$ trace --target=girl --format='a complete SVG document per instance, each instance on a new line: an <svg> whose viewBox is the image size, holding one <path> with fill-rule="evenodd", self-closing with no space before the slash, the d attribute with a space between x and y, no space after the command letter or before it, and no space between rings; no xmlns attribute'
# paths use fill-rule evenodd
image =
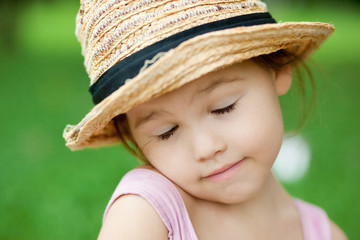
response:
<svg viewBox="0 0 360 240"><path fill-rule="evenodd" d="M278 96L287 93L292 81L291 69L317 48L334 30L333 26L323 23L276 23L268 12L264 3L255 0L227 1L203 0L186 0L98 1L82 1L77 20L76 34L82 46L86 69L91 79L90 91L96 105L86 117L76 126L69 126L64 133L68 148L76 149L113 143L120 141L143 162L142 166L127 173L123 178L114 193L106 209L99 239L307 239L347 239L341 230L327 218L326 213L318 207L289 196L272 174L271 168L279 151L283 136L283 125Z"/></svg>

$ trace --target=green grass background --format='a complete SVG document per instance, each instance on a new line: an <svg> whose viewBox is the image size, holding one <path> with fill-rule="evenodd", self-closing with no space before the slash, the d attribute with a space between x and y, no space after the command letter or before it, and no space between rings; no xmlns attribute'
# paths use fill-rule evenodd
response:
<svg viewBox="0 0 360 240"><path fill-rule="evenodd" d="M78 2L59 2L49 4L30 4L21 14L19 21L19 33L20 44L15 52L10 55L1 52L0 61L1 92L0 97L1 116L0 151L0 239L95 239L98 233L104 208L121 176L127 171L136 165L136 161L119 146L73 152L65 148L61 133L67 123L75 124L93 107L88 91L89 81L82 64L83 59L80 53L80 47L74 35L74 21L78 6ZM301 133L311 146L312 159L309 171L304 178L295 183L285 185L289 192L295 196L322 206L328 214L346 233L350 239L360 239L359 221L360 211L360 165L359 161L360 149L360 113L359 109L360 97L360 66L359 62L360 46L360 6L333 5L308 7L288 4L270 7L270 11L280 21L321 21L333 23L337 29L335 33L313 57L310 64L317 82L317 104ZM288 95L281 98L284 114L286 128L290 129L296 126L298 112L297 108L296 87ZM1 46L2 51L7 46Z"/></svg>

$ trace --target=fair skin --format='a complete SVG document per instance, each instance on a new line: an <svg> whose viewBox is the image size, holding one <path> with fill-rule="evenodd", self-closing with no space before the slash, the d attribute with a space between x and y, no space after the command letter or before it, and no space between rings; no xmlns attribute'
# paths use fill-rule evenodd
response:
<svg viewBox="0 0 360 240"><path fill-rule="evenodd" d="M276 72L250 60L206 75L172 92L133 108L127 114L131 132L137 144L150 163L147 167L164 175L175 184L183 198L196 233L199 239L303 239L300 218L292 199L275 179L271 171L272 166L280 149L283 135L283 125L278 96L286 93L291 85L291 70L289 66ZM151 205L139 196L125 195L117 200L112 206L100 232L99 239L167 239L167 229ZM333 224L333 239L346 239L342 232Z"/></svg>

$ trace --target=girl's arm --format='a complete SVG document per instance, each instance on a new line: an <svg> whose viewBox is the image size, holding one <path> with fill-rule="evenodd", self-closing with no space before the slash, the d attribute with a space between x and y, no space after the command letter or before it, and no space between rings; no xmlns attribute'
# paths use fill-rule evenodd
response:
<svg viewBox="0 0 360 240"><path fill-rule="evenodd" d="M161 240L168 240L168 231L165 225L151 204L141 197L136 195L125 195L116 200L109 210L104 222L98 238L98 240L110 240L124 239L122 240L130 239L134 240L138 239Z"/></svg>

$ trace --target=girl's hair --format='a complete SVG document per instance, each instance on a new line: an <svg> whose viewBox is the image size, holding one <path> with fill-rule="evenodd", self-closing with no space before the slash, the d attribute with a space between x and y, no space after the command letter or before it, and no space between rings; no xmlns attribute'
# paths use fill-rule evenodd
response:
<svg viewBox="0 0 360 240"><path fill-rule="evenodd" d="M148 163L144 155L138 146L136 142L131 133L126 114L121 114L117 116L113 119L113 120L115 127L117 133L122 143L126 149L142 163Z"/></svg>
<svg viewBox="0 0 360 240"><path fill-rule="evenodd" d="M303 59L299 59L294 55L284 50L280 50L270 54L265 55L261 55L252 59L253 61L266 67L268 67L276 71L277 71L286 66L292 66L295 71L297 75L296 79L299 87L301 99L300 100L300 109L302 117L301 117L295 132L298 132L303 126L315 102L316 96L316 88L314 80L311 72L309 68L303 61ZM127 118L125 114L121 114L114 118L113 121L118 135L125 148L133 155L142 163L148 163L146 158L138 146L133 137L131 133ZM308 76L311 85L312 91L311 99L308 107L307 102L305 87L305 83L300 66L305 70L305 72Z"/></svg>

